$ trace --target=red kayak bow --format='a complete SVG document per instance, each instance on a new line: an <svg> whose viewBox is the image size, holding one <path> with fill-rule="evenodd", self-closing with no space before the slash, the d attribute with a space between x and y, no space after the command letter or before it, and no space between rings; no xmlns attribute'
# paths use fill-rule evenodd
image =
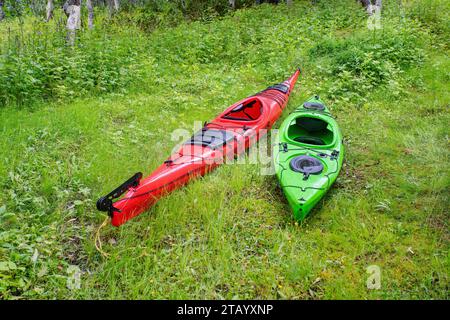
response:
<svg viewBox="0 0 450 320"><path fill-rule="evenodd" d="M287 104L289 96L301 71L297 70L292 76L285 81L270 87L254 95L244 99L232 105L216 118L205 125L200 131L196 133L150 175L142 180L142 173L137 173L112 192L97 201L97 208L101 211L107 211L111 217L113 226L119 226L150 208L159 198L186 184L191 180L204 175L226 161L243 153L263 136L279 117ZM112 201L120 197L126 192L126 196L114 202Z"/></svg>

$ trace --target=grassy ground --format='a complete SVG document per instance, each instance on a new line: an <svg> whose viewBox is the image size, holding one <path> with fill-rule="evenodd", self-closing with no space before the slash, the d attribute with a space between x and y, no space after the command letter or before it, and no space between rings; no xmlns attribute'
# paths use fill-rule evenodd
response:
<svg viewBox="0 0 450 320"><path fill-rule="evenodd" d="M439 25L439 11L420 22L412 4L400 14L395 8L386 6L381 30L367 30L365 13L350 0L334 7L329 2L316 5L298 4L292 9L265 5L241 11L210 23L196 22L146 35L134 29L112 35L118 41L135 33L142 45L133 63L138 65L140 77L127 87L104 94L91 94L73 99L59 98L28 107L7 106L0 109L0 228L0 297L7 299L26 298L195 298L383 299L394 298L449 299L449 194L448 146L449 64L447 42L448 30ZM152 209L120 228L106 227L101 234L103 249L110 255L105 258L94 247L95 230L105 217L95 210L95 200L138 170L149 173L164 160L178 141L171 141L171 131L180 128L193 130L194 121L204 121L212 118L230 104L288 76L298 65L303 66L303 75L291 97L285 116L312 94L318 94L329 103L340 124L346 140L346 161L338 182L307 220L299 224L294 222L274 176L262 176L258 165L223 166L213 173L162 199ZM376 265L381 268L381 289L367 290L367 266ZM82 270L80 289L67 288L72 266Z"/></svg>

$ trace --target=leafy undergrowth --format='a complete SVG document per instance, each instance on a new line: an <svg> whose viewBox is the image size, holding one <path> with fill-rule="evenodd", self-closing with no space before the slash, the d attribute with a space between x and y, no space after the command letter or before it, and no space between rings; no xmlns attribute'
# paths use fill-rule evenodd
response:
<svg viewBox="0 0 450 320"><path fill-rule="evenodd" d="M95 31L79 32L74 46L67 45L65 28L61 18L55 18L52 25L31 17L27 24L14 22L0 29L5 36L2 42L0 37L0 107L11 106L24 107L41 106L43 102L54 101L66 102L88 95L96 95L111 92L124 92L126 88L143 76L143 60L137 61L137 56L144 50L139 44L141 34L137 33L133 29L117 30L115 35L110 34L100 24Z"/></svg>
<svg viewBox="0 0 450 320"><path fill-rule="evenodd" d="M94 68L87 76L98 74L98 63L82 60L96 53L111 71L119 59L125 79L112 72L107 81L124 81L100 91L86 83L78 86L85 90L71 99L48 90L47 105L38 102L33 109L18 108L12 97L0 111L0 149L4 151L0 163L0 296L5 299L36 298L281 298L298 299L361 298L448 298L449 282L448 195L449 191L448 144L449 64L445 29L436 30L435 21L444 21L430 14L417 17L417 6L405 7L403 16L387 3L380 30L367 30L365 13L351 0L335 5L328 2L297 4L291 9L266 5L238 11L219 20L189 23L170 29L156 29L150 36L136 30L109 33L102 38L95 32L80 40L80 56L74 57L75 66L67 66L68 73L54 74L69 91L79 79L75 69ZM303 223L295 223L274 176L261 175L261 165L227 165L159 201L152 209L120 228L107 227L101 231L102 248L110 255L105 259L94 247L95 231L105 216L95 210L95 200L138 170L149 173L166 158L178 141L172 141L170 133L179 128L193 131L194 122L211 119L228 105L288 76L299 64L304 71L283 117L314 93L329 103L344 133L347 148L345 165L333 189ZM367 267L374 265L381 269L381 289L367 290ZM4 86L13 92L29 92L19 80ZM82 45L93 46L100 37L105 45L83 51ZM79 289L73 272L77 267L81 270ZM36 95L40 96L45 88L36 84ZM127 48L133 48L133 55L128 57ZM50 75L44 68L42 78Z"/></svg>

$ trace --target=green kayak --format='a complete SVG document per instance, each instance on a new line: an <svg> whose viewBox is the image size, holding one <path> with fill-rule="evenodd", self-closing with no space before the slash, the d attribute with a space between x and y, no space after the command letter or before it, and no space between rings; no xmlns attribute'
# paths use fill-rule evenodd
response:
<svg viewBox="0 0 450 320"><path fill-rule="evenodd" d="M289 115L282 124L277 135L273 149L273 156L276 174L279 180L282 189L292 209L295 220L303 220L330 188L336 179L342 166L344 155L343 138L337 123L327 108L317 95L311 98Z"/></svg>

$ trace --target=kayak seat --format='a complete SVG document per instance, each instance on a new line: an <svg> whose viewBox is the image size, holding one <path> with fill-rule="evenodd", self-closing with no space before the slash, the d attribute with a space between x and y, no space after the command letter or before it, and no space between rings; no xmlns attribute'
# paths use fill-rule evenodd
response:
<svg viewBox="0 0 450 320"><path fill-rule="evenodd" d="M317 137L305 136L301 136L294 138L294 142L295 141L308 144L319 145L326 145L326 143L321 139Z"/></svg>
<svg viewBox="0 0 450 320"><path fill-rule="evenodd" d="M239 104L225 114L222 118L230 120L243 121L250 121L257 120L261 116L262 110L262 105L260 101L256 99L250 100L243 103Z"/></svg>
<svg viewBox="0 0 450 320"><path fill-rule="evenodd" d="M224 130L208 129L202 129L193 135L190 140L188 140L184 145L199 145L203 146L208 147L214 150L226 144L234 139L234 135L232 132Z"/></svg>
<svg viewBox="0 0 450 320"><path fill-rule="evenodd" d="M302 116L297 118L293 121L289 127L288 132L288 136L294 141L306 144L313 145L328 145L333 142L334 135L332 129L328 122L318 118L305 116Z"/></svg>

